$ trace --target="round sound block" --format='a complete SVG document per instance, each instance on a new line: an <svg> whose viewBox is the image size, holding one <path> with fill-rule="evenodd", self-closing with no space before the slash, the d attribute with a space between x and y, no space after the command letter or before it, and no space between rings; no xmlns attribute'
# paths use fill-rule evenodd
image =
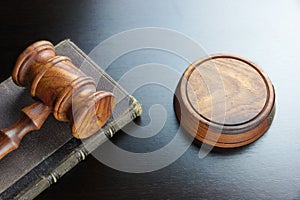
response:
<svg viewBox="0 0 300 200"><path fill-rule="evenodd" d="M258 66L243 58L231 55L213 55L195 62L188 67L181 78L175 93L174 106L177 117L184 129L197 139L209 145L225 148L231 148L243 146L253 142L263 135L267 131L271 124L275 111L275 94L273 86L271 82L267 76Z"/></svg>

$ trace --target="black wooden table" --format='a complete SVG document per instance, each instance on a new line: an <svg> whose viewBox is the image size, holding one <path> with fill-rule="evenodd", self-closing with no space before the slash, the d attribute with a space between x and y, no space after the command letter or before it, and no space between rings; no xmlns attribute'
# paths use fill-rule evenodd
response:
<svg viewBox="0 0 300 200"><path fill-rule="evenodd" d="M110 168L91 156L41 194L37 199L188 199L300 199L300 125L299 121L300 101L299 79L300 47L300 0L272 1L247 0L243 1L188 1L172 0L162 1L158 0L146 1L133 0L121 1L100 0L78 1L11 1L0 3L1 48L0 79L2 81L9 77L16 58L22 50L32 42L42 39L46 39L56 43L66 38L70 38L88 54L101 42L118 33L136 28L151 27L159 27L180 32L201 45L207 54L218 53L229 53L246 57L262 67L272 80L276 90L277 112L271 129L258 141L246 147L228 150L214 149L204 158L199 158L200 143L194 142L175 162L164 168L147 173L129 173ZM168 144L176 134L179 126L173 110L173 93L161 84L144 84L133 93L143 104L144 112L141 118L136 121L136 125L145 126L151 124L149 111L152 105L159 104L164 107L165 122L156 135L144 139L132 137L121 131L113 138L112 143L130 152L141 153L156 151ZM114 61L106 70L112 77L118 80L129 71L137 66L152 63L158 63L167 65L181 74L189 64L177 56L155 49L146 48L125 54ZM134 82L144 79L147 75L135 76ZM159 78L168 80L168 74L159 74Z"/></svg>

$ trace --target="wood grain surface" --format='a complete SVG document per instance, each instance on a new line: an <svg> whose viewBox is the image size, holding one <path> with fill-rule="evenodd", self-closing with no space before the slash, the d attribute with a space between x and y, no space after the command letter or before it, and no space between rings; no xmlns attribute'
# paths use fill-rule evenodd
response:
<svg viewBox="0 0 300 200"><path fill-rule="evenodd" d="M267 76L258 66L243 58L231 55L226 55L218 54L201 59L190 65L184 73L178 85L175 95L175 109L178 119L183 127L192 135L201 141L209 144L215 146L227 148L239 147L253 142L266 132L271 124L275 110L275 94L272 83Z"/></svg>
<svg viewBox="0 0 300 200"><path fill-rule="evenodd" d="M38 130L40 129L47 118L52 111L51 107L47 106L40 102L36 102L28 106L23 109L22 110L22 115L18 121L10 127L0 130L0 159L1 159L9 153L14 150L17 149L20 143L22 138L29 132L34 130Z"/></svg>
<svg viewBox="0 0 300 200"><path fill-rule="evenodd" d="M26 48L17 59L12 75L13 80L17 85L29 88L33 98L38 100L30 106L26 107L21 111L25 114L20 120L10 127L1 130L0 153L0 159L19 146L21 139L30 131L39 129L52 111L56 120L67 122L71 122L72 132L73 136L80 139L87 138L95 133L107 122L113 111L115 104L115 96L110 92L102 91L96 92L96 85L93 79L85 75L80 69L73 65L70 58L62 56L56 56L54 45L47 41L38 41Z"/></svg>

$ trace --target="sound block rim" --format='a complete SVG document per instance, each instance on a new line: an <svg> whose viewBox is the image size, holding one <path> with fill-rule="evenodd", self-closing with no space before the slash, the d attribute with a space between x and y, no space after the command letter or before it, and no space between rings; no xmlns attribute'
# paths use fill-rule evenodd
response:
<svg viewBox="0 0 300 200"><path fill-rule="evenodd" d="M174 107L177 118L184 129L198 140L210 145L223 148L231 148L240 147L252 143L262 136L269 128L273 120L275 113L275 90L268 76L262 71L260 67L246 59L238 56L227 54L214 54L201 59L193 63L186 69L179 82L174 95ZM266 102L261 112L257 113L256 117L244 123L235 125L230 125L216 123L208 120L195 111L193 107L190 103L186 93L186 87L187 81L193 72L195 68L208 61L215 59L221 59L235 59L244 63L256 70L262 78L267 90L267 95Z"/></svg>

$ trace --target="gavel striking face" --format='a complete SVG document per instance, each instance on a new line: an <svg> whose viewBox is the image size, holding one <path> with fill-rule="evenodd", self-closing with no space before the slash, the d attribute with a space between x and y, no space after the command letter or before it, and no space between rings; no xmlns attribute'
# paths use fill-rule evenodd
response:
<svg viewBox="0 0 300 200"><path fill-rule="evenodd" d="M107 121L111 115L115 105L115 97L112 93L104 91L96 91L96 85L93 79L85 75L80 69L73 65L71 61L68 57L60 56L56 56L54 47L49 41L39 41L28 47L18 58L12 74L13 81L18 85L30 89L31 96L38 101L29 106L22 109L22 117L13 126L0 130L0 159L19 146L19 144L24 135L31 131L40 129L42 125L51 112L58 121L71 123L72 132L73 136L80 139L89 137L100 129Z"/></svg>

